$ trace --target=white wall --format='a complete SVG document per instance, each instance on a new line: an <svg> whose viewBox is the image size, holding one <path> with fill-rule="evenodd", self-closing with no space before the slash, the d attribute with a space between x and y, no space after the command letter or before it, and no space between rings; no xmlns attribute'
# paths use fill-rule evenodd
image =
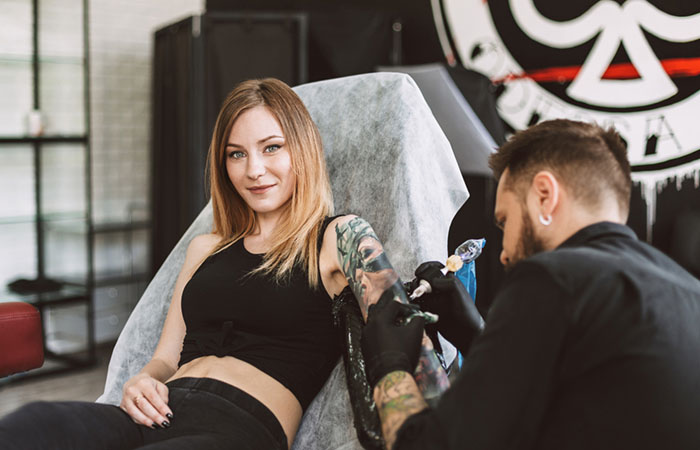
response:
<svg viewBox="0 0 700 450"><path fill-rule="evenodd" d="M94 217L96 222L127 219L130 209L147 205L149 186L149 150L150 136L153 35L156 29L190 15L200 13L204 8L204 0L90 0L91 101L94 199Z"/></svg>

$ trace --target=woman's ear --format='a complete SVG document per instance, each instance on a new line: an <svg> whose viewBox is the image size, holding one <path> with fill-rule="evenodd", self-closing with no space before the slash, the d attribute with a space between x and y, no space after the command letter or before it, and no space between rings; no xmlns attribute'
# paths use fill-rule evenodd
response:
<svg viewBox="0 0 700 450"><path fill-rule="evenodd" d="M560 199L560 184L554 175L550 171L544 170L534 175L531 186L531 190L538 209L537 213L547 216L551 216L558 206Z"/></svg>

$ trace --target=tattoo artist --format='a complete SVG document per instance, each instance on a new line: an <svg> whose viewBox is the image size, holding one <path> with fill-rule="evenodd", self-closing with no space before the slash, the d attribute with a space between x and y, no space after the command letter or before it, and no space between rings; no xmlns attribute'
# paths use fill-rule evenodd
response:
<svg viewBox="0 0 700 450"><path fill-rule="evenodd" d="M631 176L626 147L616 131L591 124L553 119L517 133L490 157L490 164L499 181L496 198L495 218L504 235L501 259L508 273L489 311L487 324L481 334L478 320L463 309L464 290L439 271L440 263L421 264L416 275L430 282L434 290L424 307L439 314L440 331L466 355L457 379L435 407L430 409L416 388L411 374L416 364L424 320L400 320L411 313L408 306L382 301L370 308L361 343L387 449L547 450L700 449L700 281L659 251L640 241L625 224L629 213Z"/></svg>

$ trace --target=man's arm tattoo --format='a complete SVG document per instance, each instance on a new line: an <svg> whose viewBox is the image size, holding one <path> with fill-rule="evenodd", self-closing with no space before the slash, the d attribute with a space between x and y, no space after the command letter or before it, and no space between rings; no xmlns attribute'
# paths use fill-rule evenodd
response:
<svg viewBox="0 0 700 450"><path fill-rule="evenodd" d="M380 297L387 295L403 303L408 303L407 295L396 272L386 256L382 245L369 223L362 218L356 217L344 224L336 226L338 260L352 290L357 300L366 322L369 306L377 302ZM436 398L449 387L449 381L436 356L430 340L424 336L418 368L414 374L423 395L429 399Z"/></svg>
<svg viewBox="0 0 700 450"><path fill-rule="evenodd" d="M396 441L397 432L407 418L423 410L427 405L414 380L407 372L397 371L388 374L379 381L374 391L374 398L382 426L382 432L387 449L391 449Z"/></svg>

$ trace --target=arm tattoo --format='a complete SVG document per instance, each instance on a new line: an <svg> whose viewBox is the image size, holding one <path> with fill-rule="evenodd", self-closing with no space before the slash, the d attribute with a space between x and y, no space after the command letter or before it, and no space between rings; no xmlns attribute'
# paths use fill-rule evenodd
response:
<svg viewBox="0 0 700 450"><path fill-rule="evenodd" d="M407 418L428 407L413 378L407 372L397 371L390 373L380 380L374 391L374 397L382 426L382 431L387 449L391 449L395 443L397 432Z"/></svg>
<svg viewBox="0 0 700 450"><path fill-rule="evenodd" d="M363 219L356 217L344 224L336 226L338 259L342 270L359 304L365 322L369 306L375 303L384 295L391 295L397 302L408 303L407 295L396 272L386 256L382 245L369 223ZM414 375L425 398L435 399L449 387L449 381L436 356L430 340L424 336L418 367Z"/></svg>
<svg viewBox="0 0 700 450"><path fill-rule="evenodd" d="M344 225L336 226L338 256L341 268L347 279L351 289L358 300L364 319L366 320L369 306L377 302L386 290L397 301L408 302L399 278L385 254L381 243L368 222L357 216Z"/></svg>

